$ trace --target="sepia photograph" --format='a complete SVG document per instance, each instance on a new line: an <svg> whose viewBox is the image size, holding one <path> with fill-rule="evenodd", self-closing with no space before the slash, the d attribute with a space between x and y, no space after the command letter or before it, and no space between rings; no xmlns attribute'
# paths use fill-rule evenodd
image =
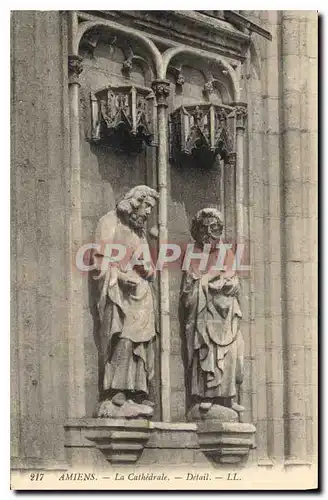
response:
<svg viewBox="0 0 328 500"><path fill-rule="evenodd" d="M318 484L318 10L12 10L10 14L10 284L10 489L15 490L217 490L317 490Z"/></svg>

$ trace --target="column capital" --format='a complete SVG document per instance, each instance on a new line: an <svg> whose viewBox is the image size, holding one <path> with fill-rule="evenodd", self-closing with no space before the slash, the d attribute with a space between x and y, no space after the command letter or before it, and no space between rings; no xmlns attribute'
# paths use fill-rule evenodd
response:
<svg viewBox="0 0 328 500"><path fill-rule="evenodd" d="M229 153L228 158L228 164L230 167L234 167L235 169L236 165L236 154L235 152L233 153Z"/></svg>
<svg viewBox="0 0 328 500"><path fill-rule="evenodd" d="M167 80L154 80L151 85L154 92L157 100L157 104L160 106L166 107L169 105L168 104L167 100L170 93L170 82Z"/></svg>
<svg viewBox="0 0 328 500"><path fill-rule="evenodd" d="M236 126L237 129L245 129L245 125L247 114L247 103L243 102L234 102L230 104L235 108Z"/></svg>
<svg viewBox="0 0 328 500"><path fill-rule="evenodd" d="M68 67L69 85L75 84L79 85L79 76L82 72L83 70L83 59L81 56L77 55L68 55Z"/></svg>

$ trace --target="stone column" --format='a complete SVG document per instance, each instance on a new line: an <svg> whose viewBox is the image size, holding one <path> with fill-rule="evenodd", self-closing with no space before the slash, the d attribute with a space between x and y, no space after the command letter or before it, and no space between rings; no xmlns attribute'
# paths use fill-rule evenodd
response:
<svg viewBox="0 0 328 500"><path fill-rule="evenodd" d="M265 197L264 193L263 156L263 108L262 104L263 86L263 72L261 62L263 43L259 37L252 37L253 50L249 54L249 65L247 77L248 111L248 138L249 180L248 185L249 189L250 251L251 274L250 293L250 326L249 331L252 362L251 374L252 378L252 421L256 426L256 460L258 465L266 467L272 464L268 459L267 396L267 387L265 345L265 309L264 298L265 280L264 257L264 224L263 209ZM245 15L261 25L260 11L247 11Z"/></svg>
<svg viewBox="0 0 328 500"><path fill-rule="evenodd" d="M314 11L302 11L300 15L300 46L301 68L300 89L302 93L301 102L301 152L303 175L303 197L302 212L304 224L304 284L303 288L304 300L304 322L305 336L304 340L305 354L305 364L304 369L305 375L306 393L305 397L306 415L307 456L310 461L316 460L317 451L316 435L317 417L317 378L318 374L317 359L318 354L317 335L318 308L317 303L317 285L316 278L317 274L318 230L317 208L318 202L317 154L318 150L317 137L317 126L318 118L317 114L318 88L317 76L318 26L318 14Z"/></svg>
<svg viewBox="0 0 328 500"><path fill-rule="evenodd" d="M245 237L244 208L244 146L245 124L247 113L247 103L235 103L236 109L235 108L236 116L236 235L237 243L244 243Z"/></svg>
<svg viewBox="0 0 328 500"><path fill-rule="evenodd" d="M235 215L236 227L234 233L234 237L236 245L244 245L244 252L240 254L242 259L241 265L249 265L249 257L250 253L249 244L249 225L247 199L248 197L248 188L245 182L247 179L248 162L245 154L245 136L247 113L247 104L242 102L234 103L235 108L236 144L235 185ZM251 285L250 280L250 274L237 270L241 285L240 303L243 317L241 321L240 326L244 339L244 359L245 373L250 373L251 357L251 341L248 333L250 322L250 314L249 301ZM246 411L241 414L241 421L247 422L252 420L251 401L251 384L250 377L245 376L243 382L239 388L238 400L245 407ZM241 86L244 79L239 75ZM244 74L245 68L242 69Z"/></svg>
<svg viewBox="0 0 328 500"><path fill-rule="evenodd" d="M167 226L168 212L167 202L168 200L167 183L168 155L167 146L168 142L167 125L167 112L169 91L170 91L169 81L165 80L155 80L152 85L157 101L158 139L158 180L159 202L159 245L168 242L168 230ZM169 277L168 268L164 267L160 274L160 331L161 353L161 414L163 422L170 422L171 418L170 405L171 404L170 397L171 386L170 381L170 315L169 292Z"/></svg>
<svg viewBox="0 0 328 500"><path fill-rule="evenodd" d="M83 69L81 57L72 53L68 58L69 88L70 134L70 198L69 251L71 266L69 277L69 387L68 416L78 418L85 417L84 356L84 343L82 299L82 274L76 267L75 260L77 252L81 245L82 239L81 208L81 184L80 161L80 131L79 108L79 76ZM77 19L76 12L71 11L70 18L71 51L73 46L77 31Z"/></svg>
<svg viewBox="0 0 328 500"><path fill-rule="evenodd" d="M264 220L264 253L265 287L264 307L265 311L265 346L267 401L267 435L268 457L276 463L282 460L284 456L284 391L283 368L283 343L281 295L281 223L281 157L280 130L280 97L279 76L280 56L278 51L280 39L279 11L264 11L261 17L261 25L271 33L272 41L264 44L262 61L263 67L263 148L264 202L263 210Z"/></svg>
<svg viewBox="0 0 328 500"><path fill-rule="evenodd" d="M286 406L285 410L286 420L286 465L301 465L307 462L306 419L305 354L304 301L304 223L302 214L303 196L303 170L301 150L301 108L303 101L301 82L301 70L302 60L300 50L300 20L301 12L293 11L282 11L281 27L282 31L281 43L282 49L282 103L283 125L282 135L283 151L283 178L284 200L283 212L284 224L284 239L283 243L284 257L284 289L283 294L286 365Z"/></svg>

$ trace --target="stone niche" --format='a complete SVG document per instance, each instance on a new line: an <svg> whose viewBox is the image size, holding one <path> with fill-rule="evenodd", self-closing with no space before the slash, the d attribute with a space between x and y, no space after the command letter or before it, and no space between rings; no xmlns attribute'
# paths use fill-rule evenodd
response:
<svg viewBox="0 0 328 500"><path fill-rule="evenodd" d="M87 197L95 189L89 189L86 179L98 180L99 190L111 191L114 206L114 195L120 194L123 184L125 193L134 183L149 184L149 178L156 178L158 160L154 146L158 145L158 136L162 131L157 128L157 107L156 98L150 86L155 77L143 71L136 77L126 71L131 61L119 47L113 49L110 59L107 45L102 41L94 50L92 58L85 58L86 69L81 78L82 83L81 90L91 106L91 132L90 127L90 114L85 113L88 124L86 139L82 145L83 186L85 186L84 219L103 215L96 210ZM238 422L204 421L202 415L191 422L186 421L182 410L173 422L157 421L162 417L155 415L153 421L142 418L75 418L67 421L65 427L65 446L70 465L101 461L106 468L126 464L132 465L175 464L205 465L215 467L219 464L243 464L254 444L255 428L250 424L242 424ZM183 77L178 70L176 77L177 92L171 92L168 102L169 148L171 161L179 167L180 163L212 166L218 157L225 165L235 165L236 151L236 110L231 104L234 95L221 96L211 93L212 76L202 78L202 72L193 70L192 77L188 79L188 66ZM191 93L192 103L181 94L185 79ZM175 392L173 396L179 395L179 404L183 410L184 401L180 390ZM214 169L208 173L206 188L210 186ZM96 196L100 212L106 208L98 200L102 197ZM183 388L183 377L177 376L179 388ZM181 175L181 169L172 167L173 174ZM198 178L204 177L202 170L198 169ZM169 209L175 205L168 200ZM129 151L142 154L129 155ZM173 398L166 402L173 405ZM92 176L90 168L91 161L93 167ZM192 211L196 201L192 200ZM228 169L233 176L234 169Z"/></svg>
<svg viewBox="0 0 328 500"><path fill-rule="evenodd" d="M156 112L155 97L153 92L150 88L131 85L124 85L120 86L108 86L94 93L91 93L91 110L92 130L91 139L94 144L107 145L122 150L134 152L138 152L142 151L145 145L152 146L157 144L156 124Z"/></svg>

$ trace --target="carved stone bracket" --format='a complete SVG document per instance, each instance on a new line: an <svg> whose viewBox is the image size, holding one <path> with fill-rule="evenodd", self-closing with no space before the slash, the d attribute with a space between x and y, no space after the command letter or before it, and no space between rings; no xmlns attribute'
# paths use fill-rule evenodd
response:
<svg viewBox="0 0 328 500"><path fill-rule="evenodd" d="M79 75L82 73L83 69L82 57L77 55L69 55L68 58L68 68L69 84L78 84L79 86Z"/></svg>
<svg viewBox="0 0 328 500"><path fill-rule="evenodd" d="M104 145L108 145L118 147L125 150L138 152L143 149L143 144L152 145L156 144L156 127L157 129L156 117L155 96L150 88L129 85L125 86L113 87L109 86L91 95L92 129L92 141Z"/></svg>
<svg viewBox="0 0 328 500"><path fill-rule="evenodd" d="M125 58L122 64L122 73L126 78L130 78L133 66L134 53L132 48L130 44L126 41L125 42L123 48Z"/></svg>
<svg viewBox="0 0 328 500"><path fill-rule="evenodd" d="M176 79L176 85L181 86L183 86L185 82L185 78L184 77L180 72Z"/></svg>
<svg viewBox="0 0 328 500"><path fill-rule="evenodd" d="M83 37L80 43L80 48L81 48L87 51L91 56L92 57L94 57L94 52L96 49L99 43L100 39L100 34L92 31L91 32L87 32Z"/></svg>
<svg viewBox="0 0 328 500"><path fill-rule="evenodd" d="M130 75L132 70L133 64L132 60L133 56L133 53L132 56L127 57L123 62L122 67L122 74L128 78L130 78Z"/></svg>
<svg viewBox="0 0 328 500"><path fill-rule="evenodd" d="M108 419L99 419L88 418L69 421L65 426L66 440L66 448L69 448L81 451L86 448L98 448L109 463L113 464L128 464L135 463L140 456L150 436L151 432L150 424L148 420Z"/></svg>
<svg viewBox="0 0 328 500"><path fill-rule="evenodd" d="M151 66L147 60L143 57L135 53L133 49L129 43L125 42L126 43L122 43L121 47L124 53L125 59L122 64L122 73L127 79L131 78L131 74L133 67L133 63L138 63L143 69L144 74L145 78L145 85L150 85L153 78L153 74L151 68Z"/></svg>
<svg viewBox="0 0 328 500"><path fill-rule="evenodd" d="M214 92L214 88L213 81L207 81L204 85L203 93L208 99L211 93L212 94Z"/></svg>
<svg viewBox="0 0 328 500"><path fill-rule="evenodd" d="M253 425L248 423L228 422L220 422L213 420L206 420L208 421L197 422L199 444L201 449L207 458L216 464L229 464L244 465L247 460L250 450L255 448L255 435L256 429Z"/></svg>
<svg viewBox="0 0 328 500"><path fill-rule="evenodd" d="M181 87L184 85L185 81L185 79L182 73L182 69L181 66L176 66L170 65L168 68L168 72L170 72L174 75L175 79L175 82L177 86Z"/></svg>
<svg viewBox="0 0 328 500"><path fill-rule="evenodd" d="M252 424L234 423L235 422L201 421L190 423L179 422L173 423L155 422L139 419L80 418L82 419L70 419L65 425L65 445L68 461L71 467L83 460L90 460L90 452L95 453L99 450L110 465L133 464L139 461L138 465L149 465L154 459L154 451L157 450L157 464L170 465L172 450L179 450L179 457L186 463L195 464L195 456L198 462L207 465L207 458L215 467L227 465L241 466L245 465L251 449L255 448L254 438L256 430Z"/></svg>
<svg viewBox="0 0 328 500"><path fill-rule="evenodd" d="M174 111L171 115L171 133L170 142L171 147L170 154L173 161L177 163L188 161L188 157L204 164L212 165L218 155L224 160L225 164L233 164L235 157L235 146L233 120L233 109L227 106L202 103L198 105L183 106Z"/></svg>
<svg viewBox="0 0 328 500"><path fill-rule="evenodd" d="M157 102L157 106L161 106L166 107L168 106L168 99L170 92L170 82L167 80L156 80L152 82L152 88L156 97Z"/></svg>

